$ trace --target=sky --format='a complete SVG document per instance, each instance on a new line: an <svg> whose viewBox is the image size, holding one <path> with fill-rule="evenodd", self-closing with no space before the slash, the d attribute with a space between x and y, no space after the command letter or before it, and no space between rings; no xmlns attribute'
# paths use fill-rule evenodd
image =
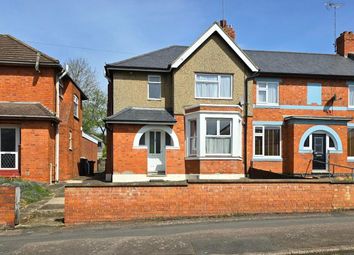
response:
<svg viewBox="0 0 354 255"><path fill-rule="evenodd" d="M191 45L213 22L218 21L224 17L236 30L237 37L236 41L239 46L244 49L333 53L334 29L333 11L326 9L325 4L326 0L62 0L58 1L48 0L0 0L0 33L13 35L49 55L58 59L63 63L69 59L81 57L86 58L91 65L96 71L102 89L106 90L107 83L104 77L104 63L111 63L171 45ZM354 30L354 0L337 0L344 5L337 12L337 33Z"/></svg>

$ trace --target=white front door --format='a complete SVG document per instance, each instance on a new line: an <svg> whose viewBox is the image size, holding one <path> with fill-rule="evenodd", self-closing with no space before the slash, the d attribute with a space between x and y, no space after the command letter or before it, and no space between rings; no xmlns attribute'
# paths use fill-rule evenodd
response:
<svg viewBox="0 0 354 255"><path fill-rule="evenodd" d="M164 132L158 131L149 131L148 134L148 158L147 162L148 166L148 173L164 173L165 171L165 137Z"/></svg>

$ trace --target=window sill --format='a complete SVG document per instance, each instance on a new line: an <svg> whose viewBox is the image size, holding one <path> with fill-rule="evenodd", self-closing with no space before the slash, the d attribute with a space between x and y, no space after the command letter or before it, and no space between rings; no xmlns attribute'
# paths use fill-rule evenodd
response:
<svg viewBox="0 0 354 255"><path fill-rule="evenodd" d="M151 101L162 101L162 98L149 98L146 100Z"/></svg>
<svg viewBox="0 0 354 255"><path fill-rule="evenodd" d="M348 110L353 111L354 111L354 106L348 106Z"/></svg>
<svg viewBox="0 0 354 255"><path fill-rule="evenodd" d="M266 157L253 157L252 161L257 162L281 162L283 161L282 157L268 157L264 156Z"/></svg>
<svg viewBox="0 0 354 255"><path fill-rule="evenodd" d="M219 97L221 98L209 97L195 97L195 99L200 100L233 100L232 96L231 98L223 98Z"/></svg>
<svg viewBox="0 0 354 255"><path fill-rule="evenodd" d="M200 157L194 156L196 157L190 156L186 157L185 156L185 160L233 160L237 161L242 160L242 157L221 157L223 156L218 157L212 156L214 157L209 156L211 157L205 156L207 157Z"/></svg>
<svg viewBox="0 0 354 255"><path fill-rule="evenodd" d="M79 117L78 117L74 115L74 119L75 119L79 121L80 120Z"/></svg>
<svg viewBox="0 0 354 255"><path fill-rule="evenodd" d="M347 162L354 162L354 156L352 157L347 157Z"/></svg>
<svg viewBox="0 0 354 255"><path fill-rule="evenodd" d="M273 105L275 104L256 104L255 103L254 108L276 108L274 109L280 108L280 105L279 104Z"/></svg>

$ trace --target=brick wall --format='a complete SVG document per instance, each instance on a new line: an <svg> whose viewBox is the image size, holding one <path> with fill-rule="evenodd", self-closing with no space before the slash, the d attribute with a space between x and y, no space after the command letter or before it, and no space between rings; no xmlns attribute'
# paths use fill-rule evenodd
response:
<svg viewBox="0 0 354 255"><path fill-rule="evenodd" d="M159 218L191 217L208 216L214 216L238 214L275 213L327 212L336 209L354 209L354 185L312 182L284 182L274 181L272 182L249 182L227 183L216 182L212 183L204 182L163 186L156 184L145 184L148 186L116 185L89 187L85 186L77 187L65 187L65 224L72 224L80 223Z"/></svg>
<svg viewBox="0 0 354 255"><path fill-rule="evenodd" d="M85 157L87 159L91 161L95 161L94 171L95 170L97 170L97 153L98 149L97 144L90 141L83 137L81 139L81 157Z"/></svg>
<svg viewBox="0 0 354 255"><path fill-rule="evenodd" d="M40 102L51 111L55 112L55 72L56 72L54 68L48 68L40 67L40 73L36 72L34 66L30 67L18 67L14 66L8 67L2 66L0 70L0 96L1 94L0 101L21 102Z"/></svg>
<svg viewBox="0 0 354 255"><path fill-rule="evenodd" d="M15 220L16 216L15 211L16 189L16 187L12 186L0 186L0 228L3 226L7 227L8 226L13 227L15 224Z"/></svg>
<svg viewBox="0 0 354 255"><path fill-rule="evenodd" d="M345 117L354 118L354 111L335 110L325 111L323 109L317 110L266 108L253 108L253 114L248 119L248 142L247 146L248 158L248 165L258 169L266 170L270 170L277 173L296 174L311 173L312 167L310 160L312 159L312 154L299 153L299 143L302 136L307 129L318 124L312 123L311 125L297 124L282 125L282 156L283 160L280 162L271 161L259 162L252 162L253 154L253 128L252 121L283 121L285 116L310 116L333 117ZM346 80L338 80L302 78L274 77L275 78L280 78L279 95L279 105L307 106L307 83L322 83L322 106L325 106L328 101L336 94L338 100L333 103L335 107L348 107L348 88ZM340 137L343 147L343 152L336 154L330 154L330 163L334 163L349 166L354 166L354 164L347 160L347 125L342 123L339 125L327 125L337 132ZM252 87L252 102L256 104L256 82ZM334 171L338 173L349 173L348 169L342 168L338 168Z"/></svg>
<svg viewBox="0 0 354 255"><path fill-rule="evenodd" d="M81 154L82 130L81 132L82 122L82 104L80 104L81 100L81 93L70 80L64 78L63 83L63 96L61 97L60 110L60 117L61 121L59 125L60 131L60 180L64 180L72 178L78 176L79 172L79 165ZM79 118L74 117L74 107L73 98L75 94L79 99ZM72 150L69 149L69 134L70 130L72 134Z"/></svg>

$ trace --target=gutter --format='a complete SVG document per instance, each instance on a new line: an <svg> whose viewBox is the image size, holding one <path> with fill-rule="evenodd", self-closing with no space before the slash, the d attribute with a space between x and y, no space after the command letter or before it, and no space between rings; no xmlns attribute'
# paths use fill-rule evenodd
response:
<svg viewBox="0 0 354 255"><path fill-rule="evenodd" d="M60 140L59 129L59 125L58 123L56 127L55 142L55 182L59 182L59 177L60 171L59 172L60 163L59 165L60 160L59 155L59 150L60 146L59 144ZM69 67L67 64L65 67L65 69L63 69L59 77L57 74L56 83L56 117L59 121L60 119L60 88L59 90L60 84L60 80L68 73ZM52 181L50 177L50 179L50 184ZM51 173L50 176L52 176Z"/></svg>
<svg viewBox="0 0 354 255"><path fill-rule="evenodd" d="M244 121L244 135L243 139L244 149L244 174L247 178L248 176L248 159L247 155L248 149L247 151L248 143L248 139L247 141L248 133L248 104L249 106L248 97L248 82L251 80L253 80L260 75L260 72L259 71L248 77L244 80L244 93L245 97L244 108L244 112L245 116Z"/></svg>

